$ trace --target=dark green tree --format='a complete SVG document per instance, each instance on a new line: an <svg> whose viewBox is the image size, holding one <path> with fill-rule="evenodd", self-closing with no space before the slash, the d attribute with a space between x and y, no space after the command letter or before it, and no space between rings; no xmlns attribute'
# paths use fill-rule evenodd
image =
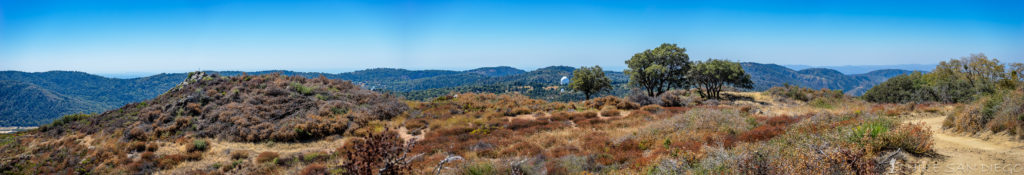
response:
<svg viewBox="0 0 1024 175"><path fill-rule="evenodd" d="M624 62L630 67L625 72L630 78L629 85L641 88L646 91L648 96L657 96L667 91L672 88L681 88L689 86L686 75L690 68L691 63L687 54L685 53L686 49L678 47L676 44L665 43L660 46L652 50L649 49L636 54L630 59Z"/></svg>
<svg viewBox="0 0 1024 175"><path fill-rule="evenodd" d="M612 89L611 82L609 78L605 76L603 69L599 66L592 67L581 67L573 71L573 76L568 86L572 89L584 93L586 99L590 99L592 95L600 92L610 90Z"/></svg>
<svg viewBox="0 0 1024 175"><path fill-rule="evenodd" d="M725 60L709 59L707 61L695 63L689 73L689 78L697 87L700 91L700 95L705 98L716 99L721 99L720 93L725 85L729 85L740 88L752 88L753 83L750 79L750 75L746 74L739 63Z"/></svg>
<svg viewBox="0 0 1024 175"><path fill-rule="evenodd" d="M934 101L937 99L936 95L932 89L928 87L928 82L924 79L924 75L920 72L914 72L914 73L893 77L882 83L873 87L864 93L861 97L865 100L873 102L888 103L902 103L911 102Z"/></svg>

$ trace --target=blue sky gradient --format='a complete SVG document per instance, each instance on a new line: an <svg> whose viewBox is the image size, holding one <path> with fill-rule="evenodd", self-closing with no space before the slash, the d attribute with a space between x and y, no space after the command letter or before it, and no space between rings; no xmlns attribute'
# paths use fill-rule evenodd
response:
<svg viewBox="0 0 1024 175"><path fill-rule="evenodd" d="M236 70L251 71L277 69L304 71L339 72L379 67L459 70L487 66L510 66L527 69L556 65L578 66L595 64L617 71L625 67L623 62L635 53L667 42L686 47L692 59L716 58L766 63L828 66L851 65L928 64L980 52L1006 62L1024 62L1024 1L758 1L350 1L334 1L124 0L0 0L0 70L40 71L71 70L105 74L132 72L180 72L196 70Z"/></svg>

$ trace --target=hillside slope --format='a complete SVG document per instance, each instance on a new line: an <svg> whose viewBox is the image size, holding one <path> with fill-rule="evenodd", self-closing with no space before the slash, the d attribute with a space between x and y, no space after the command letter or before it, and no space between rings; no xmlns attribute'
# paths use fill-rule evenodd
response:
<svg viewBox="0 0 1024 175"><path fill-rule="evenodd" d="M753 90L758 91L766 90L772 87L780 86L787 84L816 89L825 88L835 90L843 90L846 94L857 96L864 93L867 89L884 81L893 76L909 73L912 71L890 69L882 70L878 70L862 74L845 75L840 72L830 69L818 68L813 68L801 70L793 70L783 66L772 64L749 63L741 63L745 71L751 75L751 79L755 83Z"/></svg>
<svg viewBox="0 0 1024 175"><path fill-rule="evenodd" d="M0 85L5 88L0 92L5 100L0 105L0 111L17 111L15 112L0 112L0 126L35 126L47 123L60 116L75 113L97 113L130 103L154 97L168 90L184 78L186 74L160 74L142 78L124 79L117 79L107 78L82 72L58 71L31 73L12 71L1 71L0 76Z"/></svg>
<svg viewBox="0 0 1024 175"><path fill-rule="evenodd" d="M202 160L210 139L237 142L278 142L289 143L315 141L328 137L338 137L351 134L372 120L388 120L406 111L409 107L394 97L363 89L347 81L333 80L322 77L313 79L275 74L238 76L228 77L197 72L189 74L185 81L153 99L131 104L97 115L76 115L66 116L40 128L11 135L0 135L0 172L7 174L112 174L124 173L151 174L158 170L171 168L184 161ZM176 148L187 146L187 152ZM254 172L240 172L244 174L263 174Z"/></svg>

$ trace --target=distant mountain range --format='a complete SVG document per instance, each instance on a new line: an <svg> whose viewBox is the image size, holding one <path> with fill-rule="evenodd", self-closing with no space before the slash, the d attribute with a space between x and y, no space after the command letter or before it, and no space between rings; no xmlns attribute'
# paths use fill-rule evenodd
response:
<svg viewBox="0 0 1024 175"><path fill-rule="evenodd" d="M57 71L30 73L15 71L1 71L0 79L0 126L34 126L48 123L59 116L76 113L97 113L117 108L126 104L152 98L167 91L187 77L186 73L159 74L145 77L125 79L111 78L81 72ZM554 66L528 71L504 66L499 67L487 67L463 71L437 70L411 70L387 68L377 68L336 74L272 70L246 73L254 75L276 73L314 78L321 76L332 79L350 80L366 88L390 93L414 100L428 99L454 92L490 92L494 93L513 92L524 94L533 98L557 101L579 100L583 98L581 94L567 92L557 83L562 76L571 77L574 67ZM836 70L820 68L797 70L774 64L742 63L745 71L750 74L755 85L753 89L759 91L786 83L816 89L824 88L841 90L851 95L859 95L871 87L891 77L911 72L907 70L885 69L859 74L844 74ZM606 70L606 75L612 78L614 89L606 94L622 96L628 93L628 76L620 72ZM206 71L228 76L241 75L241 71Z"/></svg>
<svg viewBox="0 0 1024 175"><path fill-rule="evenodd" d="M877 70L890 69L896 69L903 70L916 71L929 72L935 68L936 64L900 64L898 65L858 65L836 66L819 66L797 65L782 65L788 68L796 70L800 70L814 68L821 68L832 69L843 73L844 74L862 74Z"/></svg>

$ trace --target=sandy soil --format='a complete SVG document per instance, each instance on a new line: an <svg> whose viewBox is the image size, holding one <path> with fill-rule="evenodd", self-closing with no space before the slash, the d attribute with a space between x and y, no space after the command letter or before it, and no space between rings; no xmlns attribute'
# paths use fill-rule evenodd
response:
<svg viewBox="0 0 1024 175"><path fill-rule="evenodd" d="M933 132L934 145L933 147L936 152L941 155L937 158L927 158L921 159L923 167L918 167L914 174L1024 174L1024 143L1017 141L1013 141L1006 136L989 136L985 139L966 136L962 136L958 134L945 132L940 128L946 116L935 116L925 118L910 120L906 122L923 123L929 127Z"/></svg>

